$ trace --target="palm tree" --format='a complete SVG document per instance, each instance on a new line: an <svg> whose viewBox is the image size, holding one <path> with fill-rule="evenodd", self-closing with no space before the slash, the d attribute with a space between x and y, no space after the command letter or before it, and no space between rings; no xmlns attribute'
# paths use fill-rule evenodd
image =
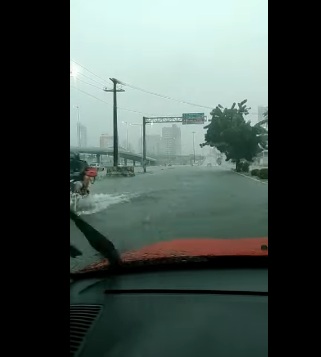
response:
<svg viewBox="0 0 321 357"><path fill-rule="evenodd" d="M263 115L264 119L261 120L258 124L261 126L266 125L266 128L268 128L268 109Z"/></svg>
<svg viewBox="0 0 321 357"><path fill-rule="evenodd" d="M258 131L258 133L257 135L262 137L262 141L259 145L259 147L263 150L267 150L268 148L268 109L263 115L264 119L263 119L256 124L255 125Z"/></svg>

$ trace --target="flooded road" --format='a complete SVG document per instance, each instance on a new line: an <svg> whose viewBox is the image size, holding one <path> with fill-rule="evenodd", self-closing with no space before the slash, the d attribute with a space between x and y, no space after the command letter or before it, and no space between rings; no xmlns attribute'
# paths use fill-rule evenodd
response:
<svg viewBox="0 0 321 357"><path fill-rule="evenodd" d="M146 174L137 173L134 178L107 178L101 181L97 181L92 187L92 197L82 203L80 210L85 220L112 240L120 252L145 246L159 241L183 238L226 238L257 237L268 236L268 185L257 182L241 176L224 167L173 166L171 167L151 167ZM99 258L76 228L72 222L70 228L70 241L83 251L84 255L76 259L71 259L71 268L75 269L83 266Z"/></svg>

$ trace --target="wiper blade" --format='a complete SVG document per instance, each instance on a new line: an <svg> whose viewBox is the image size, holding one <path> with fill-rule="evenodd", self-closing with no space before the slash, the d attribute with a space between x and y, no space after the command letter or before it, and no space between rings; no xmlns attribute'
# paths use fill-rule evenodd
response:
<svg viewBox="0 0 321 357"><path fill-rule="evenodd" d="M120 255L112 242L108 238L103 235L88 223L86 222L74 212L70 208L70 218L75 224L79 230L83 233L91 247L101 254L104 258L108 259L111 268L115 267L120 265L121 261Z"/></svg>

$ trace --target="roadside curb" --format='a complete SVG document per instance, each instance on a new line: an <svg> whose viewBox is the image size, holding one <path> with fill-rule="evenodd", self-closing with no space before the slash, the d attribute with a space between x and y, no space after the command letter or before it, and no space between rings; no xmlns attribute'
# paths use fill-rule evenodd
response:
<svg viewBox="0 0 321 357"><path fill-rule="evenodd" d="M266 185L268 185L268 181L265 181L267 182L261 180L248 175L243 174L235 171L232 169L230 170L234 172L234 173L239 175L250 179Z"/></svg>
<svg viewBox="0 0 321 357"><path fill-rule="evenodd" d="M235 171L234 168L229 167L225 166L222 166L228 170L233 172L234 173L244 177L250 179L254 181L256 181L262 184L268 185L268 181L263 181L254 177L240 173Z"/></svg>

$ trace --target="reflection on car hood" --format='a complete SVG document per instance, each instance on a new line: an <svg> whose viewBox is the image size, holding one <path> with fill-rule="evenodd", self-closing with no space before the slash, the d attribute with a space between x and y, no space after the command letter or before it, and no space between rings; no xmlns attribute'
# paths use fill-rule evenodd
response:
<svg viewBox="0 0 321 357"><path fill-rule="evenodd" d="M122 265L139 265L168 263L194 261L203 261L209 258L222 257L239 257L268 256L268 238L253 238L231 239L216 239L179 239L171 241L165 241L146 246L140 249L126 252L121 255ZM109 263L105 258L104 260L94 263L76 273L85 273L93 271L108 269Z"/></svg>

